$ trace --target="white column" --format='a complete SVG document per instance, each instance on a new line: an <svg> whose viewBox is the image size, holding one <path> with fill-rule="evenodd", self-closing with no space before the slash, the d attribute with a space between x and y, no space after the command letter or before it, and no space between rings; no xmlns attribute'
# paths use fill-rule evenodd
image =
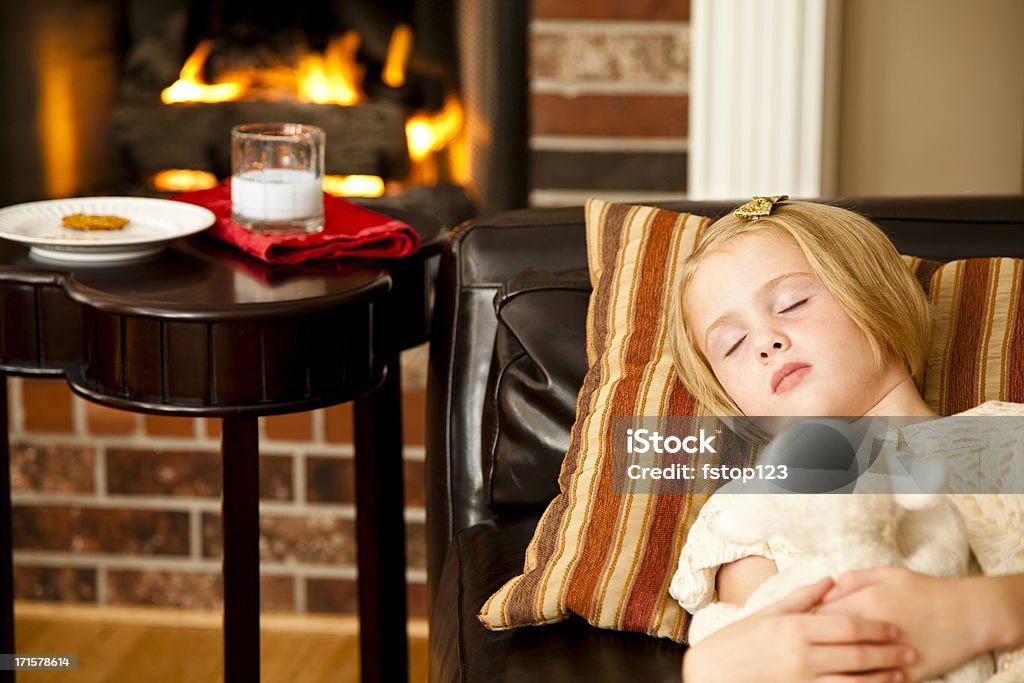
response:
<svg viewBox="0 0 1024 683"><path fill-rule="evenodd" d="M835 191L840 0L693 0L691 16L691 67L688 196L695 199L743 198L755 195L787 194L794 197L817 197Z"/></svg>

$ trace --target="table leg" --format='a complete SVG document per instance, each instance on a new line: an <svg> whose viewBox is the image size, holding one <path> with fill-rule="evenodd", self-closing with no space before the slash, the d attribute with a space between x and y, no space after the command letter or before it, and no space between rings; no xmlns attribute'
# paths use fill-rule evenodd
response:
<svg viewBox="0 0 1024 683"><path fill-rule="evenodd" d="M258 422L256 417L227 417L222 422L222 470L223 474L222 513L223 550L222 555L224 658L225 683L252 683L260 680L259 492L259 461Z"/></svg>
<svg viewBox="0 0 1024 683"><path fill-rule="evenodd" d="M354 416L358 574L361 662L361 680L365 683L394 683L408 681L406 621L407 616L405 571L406 567L402 454L401 391L399 356L396 352L386 359L387 373L383 385L370 394L355 401Z"/></svg>
<svg viewBox="0 0 1024 683"><path fill-rule="evenodd" d="M14 612L13 589L13 545L10 465L10 450L8 426L7 377L0 373L0 497L0 654L14 654ZM13 683L15 676L14 671L0 671L0 683Z"/></svg>

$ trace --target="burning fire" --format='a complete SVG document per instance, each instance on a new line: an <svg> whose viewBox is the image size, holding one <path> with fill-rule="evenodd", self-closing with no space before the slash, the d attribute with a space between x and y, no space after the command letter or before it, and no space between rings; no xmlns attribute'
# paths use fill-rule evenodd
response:
<svg viewBox="0 0 1024 683"><path fill-rule="evenodd" d="M464 117L462 106L458 99L453 96L449 96L441 110L435 114L417 113L406 122L406 132L411 160L415 162L423 161L431 152L444 148L457 134L462 128Z"/></svg>
<svg viewBox="0 0 1024 683"><path fill-rule="evenodd" d="M168 169L157 173L150 180L150 185L155 189L166 192L182 192L195 190L214 188L219 182L214 174L206 171L183 169Z"/></svg>
<svg viewBox="0 0 1024 683"><path fill-rule="evenodd" d="M363 75L363 70L356 61L355 56L360 44L359 33L350 30L342 36L331 39L323 55L315 54L306 55L299 63L297 88L300 99L320 104L334 103L346 106L356 104L361 98L359 88Z"/></svg>
<svg viewBox="0 0 1024 683"><path fill-rule="evenodd" d="M364 72L355 59L360 43L359 34L353 30L330 40L323 54L314 52L303 55L295 67L251 68L221 74L221 81L213 84L206 83L203 77L203 70L212 48L212 42L208 40L200 42L185 63L176 82L162 91L161 100L166 104L189 102L216 103L249 97L273 99L283 90L289 91L300 100L321 104L354 105L361 99L360 87Z"/></svg>
<svg viewBox="0 0 1024 683"><path fill-rule="evenodd" d="M370 197L378 197L383 195L385 191L385 183L379 176L363 175L350 175L346 176L334 175L328 175L323 177L323 187L324 191L337 196Z"/></svg>
<svg viewBox="0 0 1024 683"><path fill-rule="evenodd" d="M440 112L432 113L419 112L406 121L406 135L410 158L413 163L413 175L416 181L422 184L434 184L444 177L460 185L466 185L469 181L469 163L464 137L460 134L464 128L465 116L460 100L454 96L448 96Z"/></svg>
<svg viewBox="0 0 1024 683"><path fill-rule="evenodd" d="M205 83L202 76L202 70L212 48L212 41L206 40L200 42L184 64L177 81L162 91L161 96L162 101L167 104L179 102L196 102L213 103L238 99L248 86L248 82L232 81L214 84Z"/></svg>
<svg viewBox="0 0 1024 683"><path fill-rule="evenodd" d="M218 82L207 84L202 73L213 46L210 40L200 42L182 67L179 79L160 93L164 104L187 102L215 103L245 98L270 99L287 96L318 104L354 105L360 101L364 68L355 60L361 37L354 30L331 39L323 53L310 52L300 57L294 67L252 68L219 74ZM450 96L440 111L435 113L418 112L409 118L405 128L410 157L417 169L413 174L419 181L438 179L437 163L430 158L433 154L452 145L463 127L464 113L458 98ZM408 25L400 24L393 30L381 78L387 86L398 88L404 84L414 35ZM173 192L210 188L217 183L216 178L209 172L172 169L155 174L150 181L155 190ZM382 178L375 176L324 176L324 189L331 194L370 197L384 195L385 184Z"/></svg>
<svg viewBox="0 0 1024 683"><path fill-rule="evenodd" d="M390 40L386 59L382 73L382 79L385 84L393 88L401 87L405 81L405 68L412 50L413 42L413 34L411 28L405 23L398 25L394 30Z"/></svg>

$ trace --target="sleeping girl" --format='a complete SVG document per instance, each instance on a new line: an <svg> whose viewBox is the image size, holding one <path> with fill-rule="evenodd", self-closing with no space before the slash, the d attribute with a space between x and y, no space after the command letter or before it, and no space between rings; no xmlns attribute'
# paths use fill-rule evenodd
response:
<svg viewBox="0 0 1024 683"><path fill-rule="evenodd" d="M679 378L713 414L760 416L873 416L936 417L914 384L922 376L929 322L924 294L883 231L866 219L842 208L812 203L765 200L758 211L740 210L710 225L684 267L679 291L675 293L672 349ZM928 681L984 653L995 651L997 670L1015 669L1024 634L1024 496L957 494L951 498L963 516L980 575L938 579L895 566L854 571L797 589L788 596L708 636L686 652L682 667L685 683L799 681L841 682ZM786 552L767 543L754 551L716 538L712 522L729 497L711 497L692 528L673 583L673 594L685 594L684 608L692 610L713 600L741 605L760 584L777 572L775 552ZM993 402L964 413L1024 415L1024 406Z"/></svg>

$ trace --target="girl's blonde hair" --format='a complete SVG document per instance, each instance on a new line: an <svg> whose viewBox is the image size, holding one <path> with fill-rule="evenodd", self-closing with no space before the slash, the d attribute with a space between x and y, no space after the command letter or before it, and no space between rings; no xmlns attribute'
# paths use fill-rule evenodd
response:
<svg viewBox="0 0 1024 683"><path fill-rule="evenodd" d="M883 231L866 218L842 208L810 202L787 201L776 205L770 214L755 221L729 214L707 227L701 236L692 255L684 263L679 284L671 304L670 346L676 371L683 383L706 408L716 415L739 415L743 413L717 380L706 357L699 349L685 314L684 302L687 289L705 257L736 236L759 231L769 231L792 238L801 249L815 274L866 337L872 352L876 372L892 359L899 360L917 383L923 374L929 327L928 306L923 290Z"/></svg>

